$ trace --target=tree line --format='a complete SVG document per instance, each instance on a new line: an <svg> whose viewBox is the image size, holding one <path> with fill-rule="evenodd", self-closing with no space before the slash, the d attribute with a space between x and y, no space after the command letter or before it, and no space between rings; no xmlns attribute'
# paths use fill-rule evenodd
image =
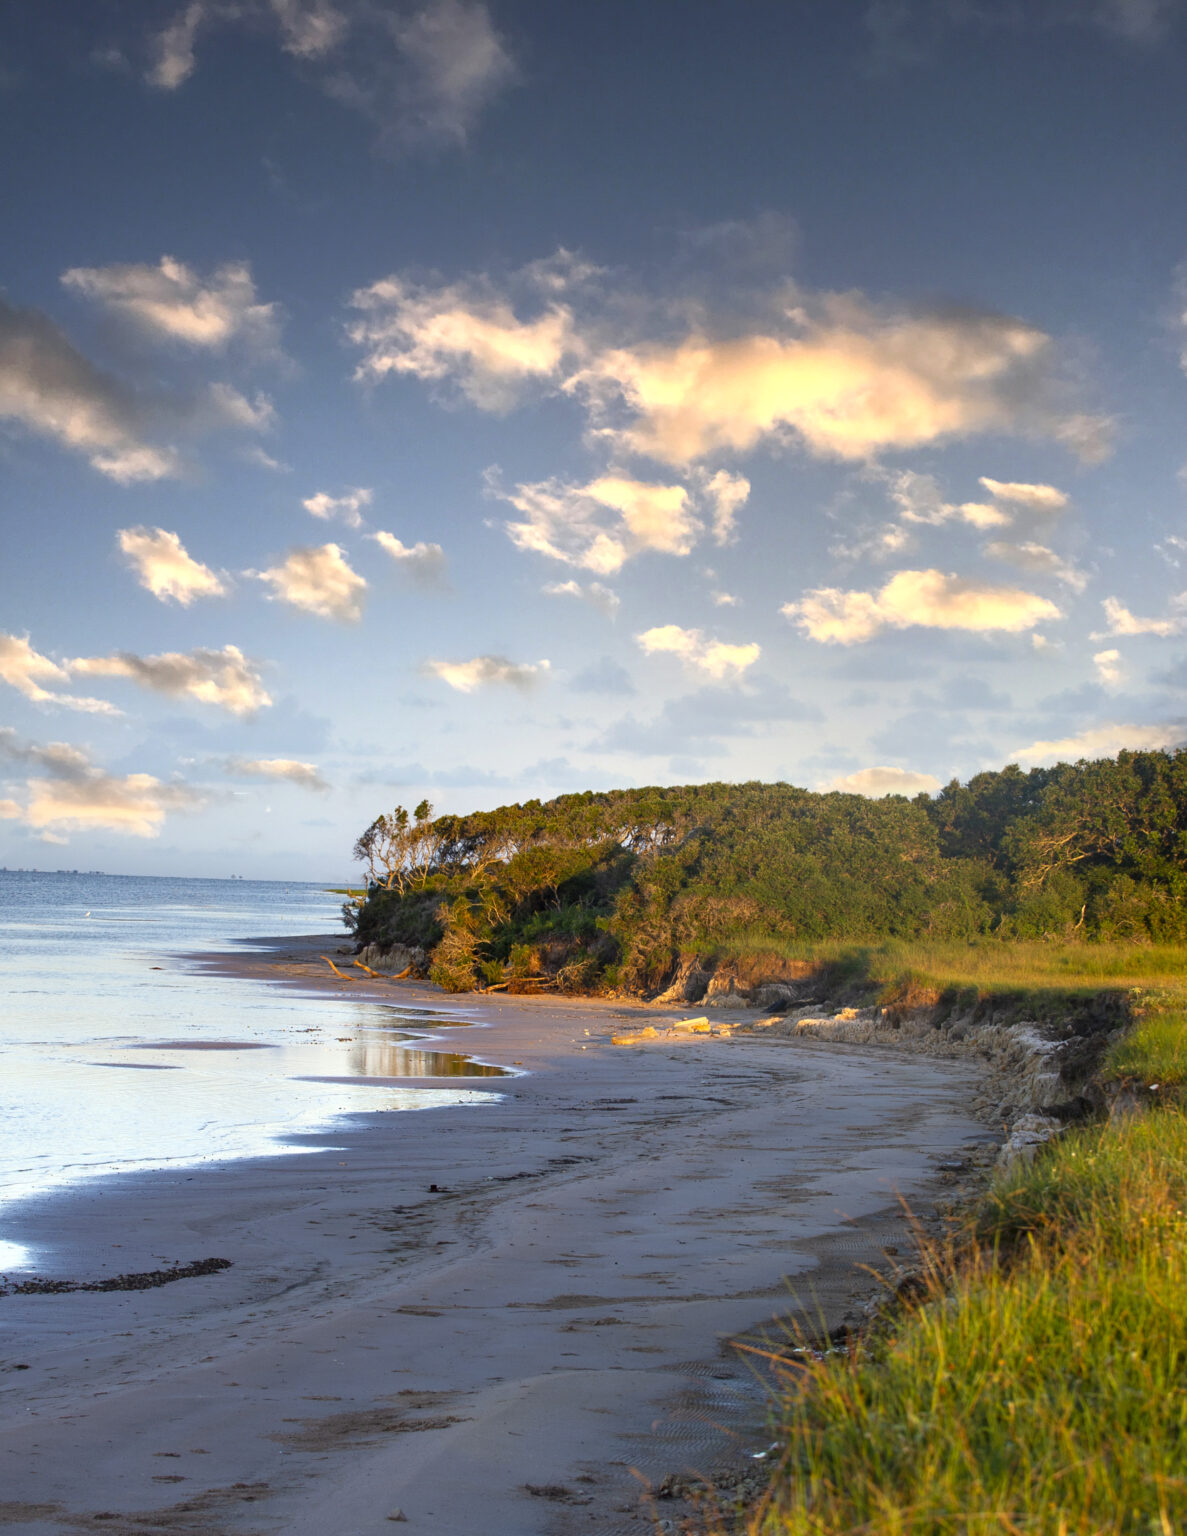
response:
<svg viewBox="0 0 1187 1536"><path fill-rule="evenodd" d="M429 954L432 979L453 990L542 979L575 990L656 990L690 957L707 964L749 948L824 940L1025 938L1187 940L1187 752L1121 752L1117 758L1022 771L1016 764L949 784L937 794L869 800L853 794L811 792L783 783L710 784L572 794L459 816L436 816L429 802L378 816L353 849L367 869L367 895L343 910L360 944L415 946Z"/></svg>

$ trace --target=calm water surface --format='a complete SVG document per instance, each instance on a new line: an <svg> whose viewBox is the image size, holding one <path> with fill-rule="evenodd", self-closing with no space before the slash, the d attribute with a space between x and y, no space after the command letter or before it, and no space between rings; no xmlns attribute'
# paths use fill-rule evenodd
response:
<svg viewBox="0 0 1187 1536"><path fill-rule="evenodd" d="M96 1175L306 1150L289 1138L327 1129L343 1114L490 1102L496 1094L462 1088L461 1079L500 1072L470 1057L431 1049L433 1024L469 1022L463 1014L361 1002L334 996L303 997L268 983L201 974L176 957L195 950L241 950L243 936L334 932L340 899L316 884L0 872L0 1269L21 1267L32 1258L5 1238L5 1208L15 1201ZM442 1079L440 1086L400 1086L400 1078Z"/></svg>

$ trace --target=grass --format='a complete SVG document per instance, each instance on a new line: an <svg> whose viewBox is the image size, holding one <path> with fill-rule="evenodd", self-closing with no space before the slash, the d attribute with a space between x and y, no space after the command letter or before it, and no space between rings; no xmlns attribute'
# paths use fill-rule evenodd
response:
<svg viewBox="0 0 1187 1536"><path fill-rule="evenodd" d="M929 1255L932 1283L925 1298L902 1316L894 1334L806 1368L783 1400L781 1435L787 1448L765 1506L747 1520L749 1536L1142 1536L1172 1536L1187 1529L1187 1111L1171 1102L1151 1112L1070 1130L1034 1161L997 1178L952 1252ZM1136 1030L1117 1046L1107 1067L1151 1082L1184 1073L1187 1033L1180 1007L1166 999L1152 1004Z"/></svg>
<svg viewBox="0 0 1187 1536"><path fill-rule="evenodd" d="M1029 994L1059 997L1087 996L1102 991L1155 991L1181 1001L1187 1009L1187 945L995 939L991 936L966 942L914 940L804 942L750 931L733 936L728 946L729 955L766 955L779 959L802 961L884 990L909 978L916 986L931 985L937 992L974 990L981 996Z"/></svg>

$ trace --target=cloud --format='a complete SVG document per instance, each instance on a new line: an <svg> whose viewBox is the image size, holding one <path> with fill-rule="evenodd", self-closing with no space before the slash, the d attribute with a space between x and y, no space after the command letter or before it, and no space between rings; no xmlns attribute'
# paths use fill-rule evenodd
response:
<svg viewBox="0 0 1187 1536"><path fill-rule="evenodd" d="M995 506L981 502L952 503L945 501L933 476L902 470L888 477L889 495L900 509L904 522L917 524L936 525L951 521L962 521L981 529L1009 524L1012 520L1011 514Z"/></svg>
<svg viewBox="0 0 1187 1536"><path fill-rule="evenodd" d="M1107 686L1116 686L1121 682L1123 674L1120 664L1120 652L1115 649L1107 649L1094 654L1092 659L1100 682Z"/></svg>
<svg viewBox="0 0 1187 1536"><path fill-rule="evenodd" d="M966 580L934 569L900 571L877 593L826 588L809 592L798 602L784 604L781 610L812 640L848 645L866 641L885 628L922 627L980 632L1001 631L1016 633L1031 629L1041 622L1062 617L1058 606L1035 593Z"/></svg>
<svg viewBox="0 0 1187 1536"><path fill-rule="evenodd" d="M627 671L608 656L604 654L599 660L572 678L571 687L574 692L623 696L633 696L637 691Z"/></svg>
<svg viewBox="0 0 1187 1536"><path fill-rule="evenodd" d="M8 418L85 456L96 470L122 485L155 481L181 474L184 462L176 445L157 438L227 429L261 431L274 422L272 403L260 393L251 401L227 383L215 383L191 394L141 393L93 365L42 312L13 308L0 297L0 418Z"/></svg>
<svg viewBox="0 0 1187 1536"><path fill-rule="evenodd" d="M1005 562L1030 573L1053 576L1077 593L1084 591L1088 581L1087 574L1058 555L1046 545L1031 541L1017 543L1006 541L993 541L983 546L986 556Z"/></svg>
<svg viewBox="0 0 1187 1536"><path fill-rule="evenodd" d="M251 715L272 702L262 685L257 667L233 644L218 650L197 648L187 653L174 652L142 657L127 651L104 657L78 658L68 663L69 672L83 675L127 678L153 691L174 697L190 697L201 702L218 706L237 716Z"/></svg>
<svg viewBox="0 0 1187 1536"><path fill-rule="evenodd" d="M373 498L373 490L359 487L345 493L339 497L333 497L323 491L303 500L302 505L311 515L324 520L339 519L349 527L358 528L363 525L362 508L371 506Z"/></svg>
<svg viewBox="0 0 1187 1536"><path fill-rule="evenodd" d="M152 61L146 76L149 83L162 90L175 90L192 74L196 66L194 49L197 32L208 16L209 8L205 0L191 0L152 41Z"/></svg>
<svg viewBox="0 0 1187 1536"><path fill-rule="evenodd" d="M158 264L120 264L97 268L75 268L65 271L61 280L68 289L94 300L152 340L173 342L199 350L223 351L234 341L240 341L260 356L277 356L280 351L280 312L278 304L259 304L249 263L232 261L217 268L206 278L173 256L163 255Z"/></svg>
<svg viewBox="0 0 1187 1536"><path fill-rule="evenodd" d="M667 653L677 655L690 666L719 680L728 676L739 677L760 658L762 648L756 643L736 645L706 638L700 629L686 629L674 624L652 628L636 636L637 642L646 654Z"/></svg>
<svg viewBox="0 0 1187 1536"><path fill-rule="evenodd" d="M227 758L223 766L224 772L233 777L258 777L289 782L316 792L327 792L331 787L314 764L287 758L251 759L236 756Z"/></svg>
<svg viewBox="0 0 1187 1536"><path fill-rule="evenodd" d="M426 587L443 586L447 559L442 548L438 543L420 541L409 547L392 533L380 529L372 537L411 579L418 584Z"/></svg>
<svg viewBox="0 0 1187 1536"><path fill-rule="evenodd" d="M0 757L41 770L43 775L26 780L28 799L23 806L12 800L6 801L8 819L18 819L56 842L63 841L65 832L104 830L145 838L157 837L168 811L199 809L205 802L204 795L181 782L166 784L148 773L115 777L93 765L81 750L60 742L44 746L22 741L9 728L0 728Z"/></svg>
<svg viewBox="0 0 1187 1536"><path fill-rule="evenodd" d="M724 756L731 741L768 734L790 724L817 723L823 719L820 709L797 700L783 684L764 676L743 683L731 679L726 685L705 686L679 698L668 700L656 716L642 722L630 713L610 726L599 738L589 744L589 750L601 753L628 753L670 758L682 748L703 756Z"/></svg>
<svg viewBox="0 0 1187 1536"><path fill-rule="evenodd" d="M613 618L620 606L621 600L615 592L601 583L593 582L586 586L572 579L546 585L541 589L546 595L571 596L587 602L608 616Z"/></svg>
<svg viewBox="0 0 1187 1536"><path fill-rule="evenodd" d="M720 452L745 452L765 441L791 439L819 457L855 460L986 432L1015 432L1053 437L1090 459L1104 451L1106 422L1066 411L1055 376L1055 351L1051 337L1020 319L964 309L911 312L878 307L859 295L822 295L787 311L787 326L725 338L698 331L675 343L645 343L601 350L565 387L586 397L610 442L670 464L690 464Z"/></svg>
<svg viewBox="0 0 1187 1536"><path fill-rule="evenodd" d="M1110 597L1103 600L1103 607L1108 625L1107 630L1091 637L1154 635L1165 637L1182 633L1187 626L1187 613L1163 619L1143 618L1135 615L1116 598ZM1187 604L1187 593L1178 595L1173 601L1178 607Z"/></svg>
<svg viewBox="0 0 1187 1536"><path fill-rule="evenodd" d="M505 530L518 549L541 554L605 576L617 572L627 560L646 550L682 556L688 554L703 530L689 491L683 486L645 482L610 474L580 486L554 480L517 485L511 493L500 490L495 473L487 473L488 492L512 504L523 516L523 520L504 523Z"/></svg>
<svg viewBox="0 0 1187 1536"><path fill-rule="evenodd" d="M466 661L452 662L441 660L426 660L421 669L426 675L438 677L456 691L470 693L482 686L493 684L506 684L521 690L527 690L539 682L551 666L547 659L535 664L517 664L499 655L482 655Z"/></svg>
<svg viewBox="0 0 1187 1536"><path fill-rule="evenodd" d="M326 0L189 0L150 41L149 83L163 91L175 91L192 76L197 66L195 47L199 33L214 24L275 27L283 51L301 61L305 73L337 100L364 114L380 128L382 144L465 144L479 115L518 74L507 46L494 29L487 6L479 0L431 0L413 9Z"/></svg>
<svg viewBox="0 0 1187 1536"><path fill-rule="evenodd" d="M890 795L914 796L920 793L933 793L941 788L940 780L931 775L885 766L876 766L835 778L819 786L822 793L831 791L856 794L871 798L880 798Z"/></svg>
<svg viewBox="0 0 1187 1536"><path fill-rule="evenodd" d="M1022 763L1049 763L1115 756L1120 750L1149 751L1170 749L1182 745L1187 738L1187 727L1181 724L1167 723L1158 725L1106 724L1088 729L1075 736L1049 741L1035 741L1028 745L1011 749L1009 757Z"/></svg>
<svg viewBox="0 0 1187 1536"><path fill-rule="evenodd" d="M0 632L0 681L13 687L31 702L56 704L66 708L94 714L118 715L122 712L106 701L50 691L42 686L42 682L63 683L68 682L68 672L49 658L37 652L31 647L28 636L21 637Z"/></svg>
<svg viewBox="0 0 1187 1536"><path fill-rule="evenodd" d="M713 590L710 595L710 599L716 607L729 607L738 606L741 600L736 596L722 590Z"/></svg>
<svg viewBox="0 0 1187 1536"><path fill-rule="evenodd" d="M120 530L118 534L119 545L142 586L163 602L171 598L186 607L197 597L225 595L226 586L215 572L189 555L177 534L162 529L139 526Z"/></svg>
<svg viewBox="0 0 1187 1536"><path fill-rule="evenodd" d="M364 351L354 376L362 382L377 382L391 375L405 374L434 383L450 382L478 408L498 412L510 410L529 384L558 379L564 360L579 348L570 307L552 299L531 320L519 320L509 300L495 291L488 280L480 278L447 286L416 285L394 275L354 292L350 302L362 317L346 326L349 339Z"/></svg>
<svg viewBox="0 0 1187 1536"><path fill-rule="evenodd" d="M1070 499L1067 494L1050 485L1019 482L1003 482L987 477L980 477L979 482L995 499L1039 513L1057 513L1065 509Z"/></svg>
<svg viewBox="0 0 1187 1536"><path fill-rule="evenodd" d="M1170 20L1178 8L1178 0L1097 0L1092 9L1093 17L1101 26L1133 42L1148 43L1163 37Z"/></svg>
<svg viewBox="0 0 1187 1536"><path fill-rule="evenodd" d="M90 363L48 318L35 310L17 310L0 298L0 417L7 417L86 456L95 469L121 484L156 480L177 474L181 464L175 448L151 445L142 434L142 409L128 388Z"/></svg>
<svg viewBox="0 0 1187 1536"><path fill-rule="evenodd" d="M246 572L273 587L270 597L321 617L347 622L357 621L361 616L366 581L350 567L340 547L333 542L319 547L297 547L289 552L282 565L259 572Z"/></svg>
<svg viewBox="0 0 1187 1536"><path fill-rule="evenodd" d="M735 523L738 513L748 500L751 488L750 481L741 475L719 470L705 481L704 490L712 505L712 531L715 542L722 545L732 542L736 535Z"/></svg>
<svg viewBox="0 0 1187 1536"><path fill-rule="evenodd" d="M465 143L475 119L498 92L514 80L517 71L506 47L495 31L486 5L472 0L433 0L405 19L392 22L396 45L408 67L401 114L405 133Z"/></svg>

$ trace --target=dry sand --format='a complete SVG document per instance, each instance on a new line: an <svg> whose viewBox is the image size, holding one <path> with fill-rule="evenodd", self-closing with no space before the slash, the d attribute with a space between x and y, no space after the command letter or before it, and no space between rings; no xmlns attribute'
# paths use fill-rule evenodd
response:
<svg viewBox="0 0 1187 1536"><path fill-rule="evenodd" d="M762 1374L730 1340L759 1335L796 1310L791 1288L835 1326L871 1287L855 1266L906 1240L895 1197L929 1210L954 1152L988 1138L967 1107L977 1078L970 1066L847 1046L737 1038L614 1048L608 1038L630 1018L656 1022L681 1013L526 997L466 999L467 1013L490 1018L479 1051L486 1060L523 1063L526 1076L454 1082L496 1096L490 1105L357 1117L322 1139L321 1152L103 1180L28 1207L12 1236L53 1253L43 1272L90 1279L217 1255L234 1267L145 1292L0 1297L0 1527L12 1532L282 1533L286 1536L379 1536L401 1511L415 1536L547 1536L648 1531L681 1507L640 1499L667 1474L741 1464L767 1444ZM350 987L359 997L446 1009L442 994L407 983L339 983L314 956L321 945L292 941L234 966L305 989ZM443 1031L443 1049L478 1051L474 1030Z"/></svg>

